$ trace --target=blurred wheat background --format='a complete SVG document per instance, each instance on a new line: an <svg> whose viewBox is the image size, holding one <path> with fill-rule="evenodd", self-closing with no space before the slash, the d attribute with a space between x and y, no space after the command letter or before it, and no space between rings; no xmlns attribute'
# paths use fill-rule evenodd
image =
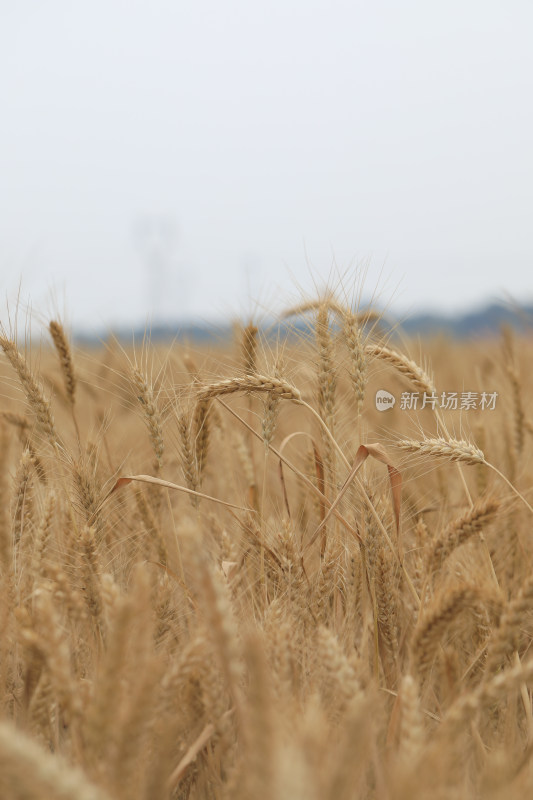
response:
<svg viewBox="0 0 533 800"><path fill-rule="evenodd" d="M420 343L397 336L376 313L359 313L328 296L287 312L307 325L299 333L276 339L253 323L235 327L233 342L202 348L179 344L126 347L113 339L98 348L73 348L60 321L54 320L41 344L31 346L5 329L1 336L0 501L0 785L2 797L143 800L158 798L316 799L521 798L533 792L532 636L533 566L531 337L505 329L491 339L463 343L436 337ZM465 391L498 393L494 409L400 408L402 392L432 395ZM381 388L397 397L394 409L378 412L374 396Z"/></svg>

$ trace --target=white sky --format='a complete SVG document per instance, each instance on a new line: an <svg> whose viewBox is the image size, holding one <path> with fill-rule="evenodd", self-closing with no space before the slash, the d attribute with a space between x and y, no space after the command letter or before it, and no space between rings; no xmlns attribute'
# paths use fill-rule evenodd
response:
<svg viewBox="0 0 533 800"><path fill-rule="evenodd" d="M333 271L351 288L355 264L366 263L368 294L379 284L383 300L402 312L427 307L449 311L510 293L516 299L533 301L533 111L533 4L528 0L373 1L251 0L0 0L0 273L4 293L12 299L21 281L22 298L43 314L58 307L78 326L144 323L152 312L167 318L214 318L255 308L251 298L274 310L326 281ZM159 271L150 278L147 263Z"/></svg>

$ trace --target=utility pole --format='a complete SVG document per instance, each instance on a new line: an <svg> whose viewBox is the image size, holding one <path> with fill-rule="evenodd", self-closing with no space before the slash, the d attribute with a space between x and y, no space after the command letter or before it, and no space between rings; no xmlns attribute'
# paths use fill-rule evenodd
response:
<svg viewBox="0 0 533 800"><path fill-rule="evenodd" d="M177 318L183 314L185 310L183 293L174 299L174 311L169 300L169 291L172 285L172 278L177 268L176 256L178 237L177 225L173 217L169 215L143 214L135 222L133 228L133 236L136 248L143 264L145 273L145 282L149 311L155 324L161 323L170 316Z"/></svg>

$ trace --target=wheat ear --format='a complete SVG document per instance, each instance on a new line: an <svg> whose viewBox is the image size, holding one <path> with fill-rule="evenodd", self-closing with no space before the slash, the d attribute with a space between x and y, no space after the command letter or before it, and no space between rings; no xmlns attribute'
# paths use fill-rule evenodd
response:
<svg viewBox="0 0 533 800"><path fill-rule="evenodd" d="M197 391L197 395L198 401L207 400L224 395L242 392L264 392L273 393L283 399L301 401L301 395L299 391L286 381L282 379L255 374L242 377L236 377L225 380L204 385L199 387Z"/></svg>
<svg viewBox="0 0 533 800"><path fill-rule="evenodd" d="M12 567L13 544L11 527L9 521L9 514L10 490L8 482L9 450L10 438L8 435L6 427L0 418L0 564L1 570L4 574L9 572Z"/></svg>
<svg viewBox="0 0 533 800"><path fill-rule="evenodd" d="M494 631L489 646L485 671L487 675L493 674L501 665L518 647L522 627L531 610L533 599L533 578L531 577L526 580L517 596L509 602L502 615L499 626Z"/></svg>
<svg viewBox="0 0 533 800"><path fill-rule="evenodd" d="M412 645L413 664L420 678L424 679L430 670L436 655L438 646L445 631L459 613L478 604L482 596L480 590L474 586L465 586L448 593L434 601L433 608L420 619L414 633Z"/></svg>
<svg viewBox="0 0 533 800"><path fill-rule="evenodd" d="M509 487L518 498L525 504L529 511L533 512L533 507L506 476L493 464L487 461L482 451L473 445L463 440L436 438L428 438L421 441L409 439L396 442L397 447L408 452L437 457L447 458L452 461L461 462L473 465L483 464L497 474Z"/></svg>
<svg viewBox="0 0 533 800"><path fill-rule="evenodd" d="M317 387L317 410L331 436L322 436L324 449L324 462L331 487L335 484L336 468L334 451L332 445L332 440L334 433L336 410L336 393L337 379L335 365L335 351L330 329L328 310L325 305L321 305L317 311L315 327L315 334L318 358Z"/></svg>
<svg viewBox="0 0 533 800"><path fill-rule="evenodd" d="M193 448L191 440L191 427L189 418L185 411L178 410L177 417L177 423L179 438L179 451L181 464L187 487L193 491L198 491L198 483L197 464L195 460ZM198 507L198 498L193 495L189 495L190 501L194 507Z"/></svg>
<svg viewBox="0 0 533 800"><path fill-rule="evenodd" d="M458 461L470 464L486 464L484 455L482 451L473 445L464 440L437 438L427 438L422 440L407 439L397 441L396 446L407 452L447 459L453 461Z"/></svg>
<svg viewBox="0 0 533 800"><path fill-rule="evenodd" d="M29 404L36 418L40 429L54 448L58 446L58 438L55 428L49 400L45 398L42 385L37 382L33 376L24 357L19 352L14 342L3 335L0 335L0 344L6 356L17 373L27 398Z"/></svg>
<svg viewBox="0 0 533 800"><path fill-rule="evenodd" d="M367 360L358 318L355 314L349 312L344 315L344 336L350 359L349 368L349 374L356 400L356 412L358 417L360 417L364 400L367 377Z"/></svg>
<svg viewBox="0 0 533 800"><path fill-rule="evenodd" d="M533 681L533 659L529 659L526 663L517 665L499 673L488 681L483 682L472 691L458 698L456 702L451 706L443 721L442 728L443 733L450 728L457 730L464 727L466 722L476 713L508 696L509 692L517 690L523 683L527 683Z"/></svg>
<svg viewBox="0 0 533 800"><path fill-rule="evenodd" d="M414 387L429 394L435 393L435 387L433 381L429 375L415 362L402 354L388 347L377 345L367 345L365 348L365 355L370 358L376 358L385 362L394 368L411 382Z"/></svg>
<svg viewBox="0 0 533 800"><path fill-rule="evenodd" d="M150 441L156 458L156 469L160 469L163 464L164 443L162 429L162 423L161 416L156 401L153 390L147 379L139 369L135 368L131 372L131 377L137 398L142 408L149 434Z"/></svg>
<svg viewBox="0 0 533 800"><path fill-rule="evenodd" d="M258 328L250 322L242 331L241 353L242 363L242 367L245 374L255 374L257 371L257 348L258 342L257 338L258 334Z"/></svg>
<svg viewBox="0 0 533 800"><path fill-rule="evenodd" d="M212 404L211 399L201 396L197 402L194 410L193 423L194 450L195 460L195 469L197 484L201 485L204 474L209 449L210 437L210 421Z"/></svg>
<svg viewBox="0 0 533 800"><path fill-rule="evenodd" d="M467 511L460 517L452 522L435 541L432 546L427 559L428 575L432 578L452 552L482 530L484 526L493 520L500 506L497 500L491 497L478 499L472 508Z"/></svg>
<svg viewBox="0 0 533 800"><path fill-rule="evenodd" d="M49 331L59 357L61 370L68 400L71 406L74 406L76 386L76 382L70 345L63 326L59 321L51 321L49 324Z"/></svg>
<svg viewBox="0 0 533 800"><path fill-rule="evenodd" d="M40 800L53 797L57 800L110 800L109 795L101 788L94 785L80 769L69 766L60 756L52 754L48 749L44 749L10 723L3 720L0 724L0 785L3 789L3 797L19 798L23 797L27 800Z"/></svg>

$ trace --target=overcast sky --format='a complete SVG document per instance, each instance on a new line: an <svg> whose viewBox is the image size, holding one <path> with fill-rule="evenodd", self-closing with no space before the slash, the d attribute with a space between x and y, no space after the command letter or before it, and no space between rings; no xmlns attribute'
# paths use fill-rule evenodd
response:
<svg viewBox="0 0 533 800"><path fill-rule="evenodd" d="M150 315L210 319L253 310L254 304L275 310L329 280L351 288L357 264L365 266L367 295L378 286L383 300L402 312L427 307L449 311L508 295L533 301L533 4L528 0L373 1L253 0L0 0L0 272L4 293L12 298L17 292L39 312L66 309L70 321L80 326L144 323Z"/></svg>

